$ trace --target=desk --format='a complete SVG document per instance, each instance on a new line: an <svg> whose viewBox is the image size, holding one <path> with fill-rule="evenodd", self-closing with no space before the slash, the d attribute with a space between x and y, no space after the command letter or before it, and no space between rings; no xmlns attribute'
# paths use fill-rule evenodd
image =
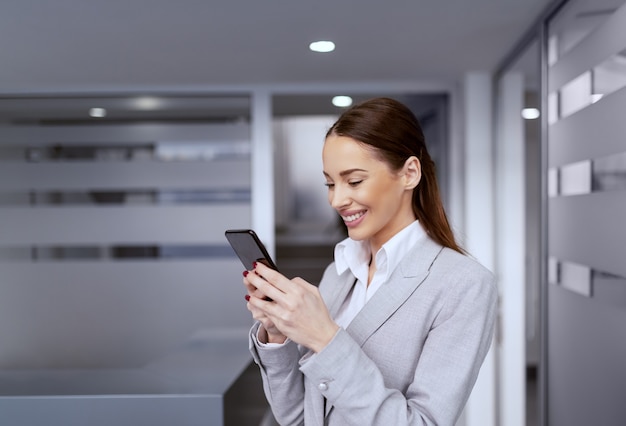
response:
<svg viewBox="0 0 626 426"><path fill-rule="evenodd" d="M258 424L265 410L260 378L255 365L251 365L251 359L247 346L247 329L212 330L198 334L181 347L141 368L130 369L76 370L0 370L0 425L5 426L225 426L231 425L242 426L248 421L242 420L243 412L247 413L249 424Z"/></svg>

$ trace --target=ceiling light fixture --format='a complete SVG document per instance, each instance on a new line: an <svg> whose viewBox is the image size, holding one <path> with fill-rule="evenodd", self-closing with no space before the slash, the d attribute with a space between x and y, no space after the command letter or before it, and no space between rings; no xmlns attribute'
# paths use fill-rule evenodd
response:
<svg viewBox="0 0 626 426"><path fill-rule="evenodd" d="M350 96L346 96L340 95L341 96L336 96L332 98L332 103L334 106L343 108L351 106L353 101L351 97Z"/></svg>
<svg viewBox="0 0 626 426"><path fill-rule="evenodd" d="M331 41L318 41L310 43L309 47L311 51L325 53L334 51L335 49L335 44Z"/></svg>
<svg viewBox="0 0 626 426"><path fill-rule="evenodd" d="M91 108L89 111L89 115L92 117L96 118L100 118L105 117L107 112L106 109L102 108Z"/></svg>
<svg viewBox="0 0 626 426"><path fill-rule="evenodd" d="M156 97L146 96L135 98L133 103L135 108L142 110L152 110L160 108L163 104L162 100Z"/></svg>
<svg viewBox="0 0 626 426"><path fill-rule="evenodd" d="M527 120L530 120L539 118L540 114L540 113L539 109L535 108L524 108L521 113L522 117Z"/></svg>

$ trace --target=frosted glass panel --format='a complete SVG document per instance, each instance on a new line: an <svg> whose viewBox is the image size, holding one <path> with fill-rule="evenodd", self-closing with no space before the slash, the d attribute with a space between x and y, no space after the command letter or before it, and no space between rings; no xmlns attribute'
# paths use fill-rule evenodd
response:
<svg viewBox="0 0 626 426"><path fill-rule="evenodd" d="M547 192L549 197L554 197L559 195L559 169L553 168L548 170L547 177L548 190Z"/></svg>
<svg viewBox="0 0 626 426"><path fill-rule="evenodd" d="M560 284L564 287L579 294L589 297L591 296L591 269L586 266L568 262L562 262L560 265Z"/></svg>
<svg viewBox="0 0 626 426"><path fill-rule="evenodd" d="M626 121L622 116L621 112L626 104L626 88L623 88L589 107L582 110L571 116L549 126L548 131L548 167L554 167L590 159L594 159L621 153L626 150Z"/></svg>
<svg viewBox="0 0 626 426"><path fill-rule="evenodd" d="M58 367L87 368L140 367L161 357L190 339L194 334L208 329L248 327L251 320L243 299L245 291L241 282L242 265L234 255L229 259L194 261L142 262L109 262L15 263L2 265L3 277L0 287L0 337L3 343L0 347L0 368L27 368Z"/></svg>
<svg viewBox="0 0 626 426"><path fill-rule="evenodd" d="M548 124L552 124L556 123L559 119L559 91L548 94Z"/></svg>
<svg viewBox="0 0 626 426"><path fill-rule="evenodd" d="M626 265L624 253L626 253L626 227L623 222L626 215L626 191L608 191L574 196L555 197L549 199L548 218L548 248L549 254L561 260L588 265L592 268L622 276L626 276Z"/></svg>
<svg viewBox="0 0 626 426"><path fill-rule="evenodd" d="M550 43L552 52L556 50L557 60L550 64L548 83L551 91L557 90L583 73L592 69L612 56L624 50L623 40L626 39L626 29L623 24L626 14L623 0L596 0L591 6L587 0L570 0L560 12L557 17L551 20L548 31L550 40L557 40Z"/></svg>
<svg viewBox="0 0 626 426"><path fill-rule="evenodd" d="M20 207L10 208L0 208L0 222L6 227L0 237L0 245L13 245L34 244L51 245L102 244L165 243L178 244L223 242L223 231L228 228L245 228L250 226L250 204L234 205L226 205L204 206L160 206L156 207L142 206L112 207L73 207L57 208L51 207L29 208Z"/></svg>
<svg viewBox="0 0 626 426"><path fill-rule="evenodd" d="M91 125L75 125L71 126L53 125L0 127L0 146L34 146L42 145L47 146L58 145L62 140L64 144L78 145L85 145L102 144L106 146L117 145L124 147L130 144L141 144L150 145L162 141L166 143L189 141L195 142L202 141L222 142L227 146L234 142L247 142L250 138L250 126L248 122L240 121L231 123L191 124L161 123L142 124L132 123L116 125L111 124L95 127Z"/></svg>
<svg viewBox="0 0 626 426"><path fill-rule="evenodd" d="M610 94L626 86L626 51L622 51L595 67L593 71L593 80L592 84L593 88L593 94L598 95L602 97Z"/></svg>
<svg viewBox="0 0 626 426"><path fill-rule="evenodd" d="M560 116L563 118L568 116L591 104L592 85L591 72L586 72L562 87L560 97Z"/></svg>
<svg viewBox="0 0 626 426"><path fill-rule="evenodd" d="M156 190L175 189L188 190L204 188L243 188L250 189L250 162L249 158L235 160L179 162L140 161L136 162L96 162L77 161L69 163L44 163L0 162L0 191L17 190L39 191L103 190L107 191L136 189L143 190Z"/></svg>
<svg viewBox="0 0 626 426"><path fill-rule="evenodd" d="M591 161L585 161L567 165L562 167L560 171L560 195L575 195L589 193L591 192Z"/></svg>
<svg viewBox="0 0 626 426"><path fill-rule="evenodd" d="M552 62L545 65L547 73L546 92L560 95L560 115L557 120L548 120L547 139L547 168L560 176L560 191L547 199L546 252L547 273L550 284L545 286L544 334L546 338L544 352L545 371L543 386L545 412L540 423L552 425L621 425L626 414L622 396L626 379L623 360L626 356L626 256L626 187L624 154L626 150L626 76L624 64L626 45L626 2L622 0L570 0L562 3L546 21Z"/></svg>
<svg viewBox="0 0 626 426"><path fill-rule="evenodd" d="M252 320L243 300L242 266L223 235L226 228L246 228L251 226L251 129L248 121L191 121L179 120L83 124L24 125L0 124L0 269L2 273L0 290L0 369L81 368L138 368L156 362L189 342L207 342L200 337L248 328ZM187 360L177 360L183 369Z"/></svg>
<svg viewBox="0 0 626 426"><path fill-rule="evenodd" d="M593 162L593 191L626 190L626 152L596 159Z"/></svg>

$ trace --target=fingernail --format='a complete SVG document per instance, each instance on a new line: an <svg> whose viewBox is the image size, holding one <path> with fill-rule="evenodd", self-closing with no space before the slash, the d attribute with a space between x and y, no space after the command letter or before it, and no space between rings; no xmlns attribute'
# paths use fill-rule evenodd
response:
<svg viewBox="0 0 626 426"><path fill-rule="evenodd" d="M247 295L245 295L245 300L248 301L250 300L250 295L245 294Z"/></svg>
<svg viewBox="0 0 626 426"><path fill-rule="evenodd" d="M249 273L250 272L246 270L244 271L243 272L243 276L246 277L247 277L247 276Z"/></svg>
<svg viewBox="0 0 626 426"><path fill-rule="evenodd" d="M253 262L253 269L255 269L257 265L257 262Z"/></svg>

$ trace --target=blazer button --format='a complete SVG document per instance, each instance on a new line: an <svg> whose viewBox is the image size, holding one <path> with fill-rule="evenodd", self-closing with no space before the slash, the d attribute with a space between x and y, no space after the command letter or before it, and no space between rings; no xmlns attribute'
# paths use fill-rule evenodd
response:
<svg viewBox="0 0 626 426"><path fill-rule="evenodd" d="M328 384L326 382L322 382L318 384L318 388L320 391L324 391L328 390Z"/></svg>

